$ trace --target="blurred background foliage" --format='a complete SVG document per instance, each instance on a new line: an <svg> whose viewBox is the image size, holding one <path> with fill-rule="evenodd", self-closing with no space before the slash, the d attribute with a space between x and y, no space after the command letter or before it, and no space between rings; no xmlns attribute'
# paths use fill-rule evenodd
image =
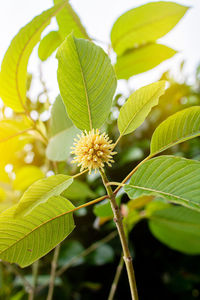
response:
<svg viewBox="0 0 200 300"><path fill-rule="evenodd" d="M76 166L70 164L72 157L68 155L71 144L65 134L65 129L71 126L59 99L55 102L51 110L52 116L48 115L42 120L38 117L50 110L51 106L46 85L41 76L40 80L42 88L36 102L29 98L29 89L33 88L34 74L27 74L27 106L32 118L42 134L35 133L31 135L27 133L31 126L27 118L20 114L10 110L7 106L2 106L0 112L1 119L0 126L1 135L0 152L0 212L16 203L24 192L32 183L41 178L52 175L56 172L73 175L78 171ZM96 206L82 209L75 213L76 230L63 242L58 263L60 272L56 278L56 284L54 299L106 299L110 289L121 254L121 248L112 219L112 213L108 202L104 201ZM155 300L176 299L188 300L193 299L200 299L200 261L199 256L181 253L158 241L152 234L144 214L154 210L154 205L169 208L169 204L151 196L143 197L143 201L130 201L125 193L121 192L117 200L121 204L124 220L129 236L131 252L133 256L140 299L151 299ZM194 83L189 83L184 71L184 61L177 67L179 75L175 77L169 70L162 74L160 80L167 80L168 84L166 92L160 99L159 105L154 108L148 118L134 133L123 137L117 147L117 154L112 168L107 168L106 172L111 181L120 181L143 159L149 154L150 139L156 127L169 116L178 111L191 106L200 105L200 66L196 68ZM20 271L16 268L5 263L0 263L0 299L11 300L27 299L27 295L23 289L23 281L20 275L21 272L27 281L34 282L34 271L35 264ZM82 204L91 199L104 195L105 191L98 173L90 176L84 175L73 183L63 194L77 206ZM120 93L115 96L112 110L104 127L114 142L118 137L117 119L120 108L134 90L130 88L129 80L123 79L125 84L124 94ZM163 154L170 154L200 160L200 138L195 138L166 150ZM51 262L53 253L51 252L39 261L39 271L37 295L36 299L41 300L45 299L47 292ZM123 270L115 299L130 299L126 272ZM63 160L56 163L47 159L64 149ZM46 147L44 141L46 134L52 146ZM54 119L54 111L61 116L58 124ZM70 140L78 131L72 128ZM9 126L3 120L12 120ZM14 137L7 140L8 133Z"/></svg>

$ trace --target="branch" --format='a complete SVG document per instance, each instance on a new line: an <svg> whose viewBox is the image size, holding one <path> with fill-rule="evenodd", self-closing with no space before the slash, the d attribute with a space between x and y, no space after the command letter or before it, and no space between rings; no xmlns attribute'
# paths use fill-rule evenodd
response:
<svg viewBox="0 0 200 300"><path fill-rule="evenodd" d="M53 259L51 265L51 272L49 285L49 289L48 293L47 300L52 300L54 288L55 281L56 275L57 262L58 260L60 249L60 244L55 248L54 253Z"/></svg>
<svg viewBox="0 0 200 300"><path fill-rule="evenodd" d="M123 269L124 263L123 255L122 254L118 265L116 271L115 275L110 291L108 298L108 300L113 300L114 298L114 297L117 287L120 277L121 273Z"/></svg>
<svg viewBox="0 0 200 300"><path fill-rule="evenodd" d="M114 216L114 221L115 221L121 243L121 244L123 251L123 256L126 266L131 294L133 300L138 300L138 297L136 284L134 271L132 262L132 258L129 251L128 242L125 233L122 220L122 216L119 208L116 202L115 195L112 190L111 186L108 185L109 182L106 175L104 171L100 169L100 173L102 178L102 180L107 191L110 201L112 209Z"/></svg>

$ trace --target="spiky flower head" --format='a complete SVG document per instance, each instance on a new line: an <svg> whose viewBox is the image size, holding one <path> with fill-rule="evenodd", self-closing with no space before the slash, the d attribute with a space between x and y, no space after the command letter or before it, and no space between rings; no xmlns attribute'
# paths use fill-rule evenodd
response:
<svg viewBox="0 0 200 300"><path fill-rule="evenodd" d="M88 168L90 173L93 168L96 172L97 169L103 169L106 163L109 167L114 161L112 158L112 156L117 153L112 151L114 145L106 133L100 134L98 129L94 130L94 129L89 132L85 131L81 135L77 135L79 139L75 139L74 146L72 147L73 151L71 153L75 155L75 157L72 163L78 163L78 166L81 166L81 171Z"/></svg>

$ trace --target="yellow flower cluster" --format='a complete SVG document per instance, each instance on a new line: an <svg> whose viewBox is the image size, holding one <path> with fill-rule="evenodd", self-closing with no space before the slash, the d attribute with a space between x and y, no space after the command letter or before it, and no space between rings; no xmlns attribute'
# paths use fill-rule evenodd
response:
<svg viewBox="0 0 200 300"><path fill-rule="evenodd" d="M89 132L85 131L81 136L78 135L79 140L75 139L74 147L72 147L73 151L71 153L75 155L75 157L72 163L78 163L78 166L81 166L81 171L88 168L90 173L92 169L96 170L101 169L105 166L105 162L109 167L114 161L112 158L112 156L117 153L112 151L114 146L106 133L100 134L98 129L94 130L94 129Z"/></svg>

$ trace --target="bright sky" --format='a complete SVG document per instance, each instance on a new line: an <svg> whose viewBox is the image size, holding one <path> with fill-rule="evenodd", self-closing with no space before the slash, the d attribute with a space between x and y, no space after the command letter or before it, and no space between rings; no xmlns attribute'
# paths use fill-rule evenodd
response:
<svg viewBox="0 0 200 300"><path fill-rule="evenodd" d="M155 69L134 77L130 81L131 86L136 88L157 80L164 70L171 68L175 74L180 61L186 60L185 71L191 81L195 68L200 61L200 41L199 37L200 27L200 0L177 0L176 2L191 7L185 16L173 30L160 40L164 44L169 46L180 52L172 59L163 63ZM71 0L71 3L79 15L89 34L99 40L109 42L109 36L112 25L118 16L127 10L143 4L157 1L135 0ZM53 1L51 0L8 0L4 1L0 0L0 63L11 40L20 28L28 22L34 17L51 6ZM56 73L57 63L54 55L44 65L44 76L50 89L52 99L58 92L56 77ZM32 72L38 72L38 63L36 53L32 55L28 69ZM45 31L46 33L52 28L56 28L55 20ZM35 86L37 86L37 80L35 80Z"/></svg>

